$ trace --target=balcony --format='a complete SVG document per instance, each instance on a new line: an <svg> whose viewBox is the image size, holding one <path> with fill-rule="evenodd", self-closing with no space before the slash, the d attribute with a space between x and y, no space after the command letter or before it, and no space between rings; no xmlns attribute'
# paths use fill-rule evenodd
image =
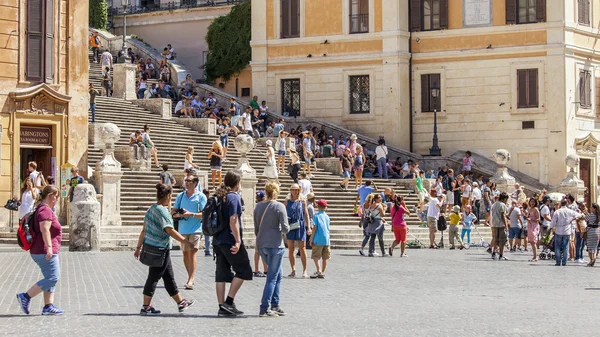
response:
<svg viewBox="0 0 600 337"><path fill-rule="evenodd" d="M354 15L350 15L350 34L354 34L367 33L369 32L369 14L356 14Z"/></svg>

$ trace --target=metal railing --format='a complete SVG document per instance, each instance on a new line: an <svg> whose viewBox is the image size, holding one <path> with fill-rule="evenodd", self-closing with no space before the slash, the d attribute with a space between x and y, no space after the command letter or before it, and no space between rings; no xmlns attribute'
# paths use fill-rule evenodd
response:
<svg viewBox="0 0 600 337"><path fill-rule="evenodd" d="M178 1L161 2L157 4L147 4L143 6L138 6L132 5L109 8L109 15L114 16L126 14L126 15L150 12L171 10L204 7L211 7L233 5L239 4L248 1L246 0L182 0Z"/></svg>
<svg viewBox="0 0 600 337"><path fill-rule="evenodd" d="M369 32L369 14L357 14L353 15L350 15L350 34L367 33Z"/></svg>

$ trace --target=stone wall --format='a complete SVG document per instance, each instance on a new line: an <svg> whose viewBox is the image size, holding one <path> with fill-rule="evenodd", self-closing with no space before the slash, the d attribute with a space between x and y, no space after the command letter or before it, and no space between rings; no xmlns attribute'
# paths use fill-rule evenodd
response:
<svg viewBox="0 0 600 337"><path fill-rule="evenodd" d="M154 114L160 115L162 119L171 119L172 115L172 100L168 99L158 98L152 98L150 99L141 99L131 100L132 103L144 108Z"/></svg>

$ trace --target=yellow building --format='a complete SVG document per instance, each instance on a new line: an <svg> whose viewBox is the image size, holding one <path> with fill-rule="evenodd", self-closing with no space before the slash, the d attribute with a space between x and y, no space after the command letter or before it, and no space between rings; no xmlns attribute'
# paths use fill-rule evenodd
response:
<svg viewBox="0 0 600 337"><path fill-rule="evenodd" d="M67 163L79 166L85 172L87 167L88 61L88 2L72 0L8 0L0 2L0 58L2 62L0 69L0 115L1 129L0 202L4 203L13 196L20 197L20 181L26 176L27 162L36 161L46 177L53 176L57 178L60 166ZM0 211L0 229L17 223L16 212L10 212L3 208Z"/></svg>
<svg viewBox="0 0 600 337"><path fill-rule="evenodd" d="M409 42L407 0L267 0L252 2L252 91L261 100L266 100L274 111L281 111L285 114L324 119L374 137L382 134L393 144L408 148L410 141L409 100Z"/></svg>

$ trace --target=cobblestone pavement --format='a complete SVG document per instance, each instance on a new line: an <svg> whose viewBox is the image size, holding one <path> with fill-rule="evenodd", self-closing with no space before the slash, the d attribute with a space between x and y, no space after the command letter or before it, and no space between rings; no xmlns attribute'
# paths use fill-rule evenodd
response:
<svg viewBox="0 0 600 337"><path fill-rule="evenodd" d="M245 283L236 299L237 306L248 315L236 319L216 317L217 306L214 290L214 263L210 257L200 256L195 291L181 290L185 297L195 299L198 303L182 315L178 314L175 305L162 288L158 289L153 304L165 313L158 317L141 317L137 315L142 297L142 289L147 269L133 258L131 252L77 253L61 253L62 278L57 287L56 304L67 311L63 317L41 317L42 298L35 298L32 303L32 315L26 316L20 312L15 297L16 293L25 290L40 277L39 271L26 253L0 253L0 336L211 336L227 334L241 336L276 335L287 336L302 334L325 336L393 335L416 336L570 336L577 334L597 334L600 327L600 269L573 265L556 268L551 261L527 262L528 254L509 254L510 261L493 261L482 249L466 251L408 250L408 258L360 257L356 251L335 251L326 278L321 280L299 279L283 279L281 305L288 313L287 317L257 318L264 278ZM176 277L180 287L185 283L185 273L180 252L173 252L173 259ZM286 256L284 263L285 276L290 270ZM311 262L309 272L315 271Z"/></svg>

